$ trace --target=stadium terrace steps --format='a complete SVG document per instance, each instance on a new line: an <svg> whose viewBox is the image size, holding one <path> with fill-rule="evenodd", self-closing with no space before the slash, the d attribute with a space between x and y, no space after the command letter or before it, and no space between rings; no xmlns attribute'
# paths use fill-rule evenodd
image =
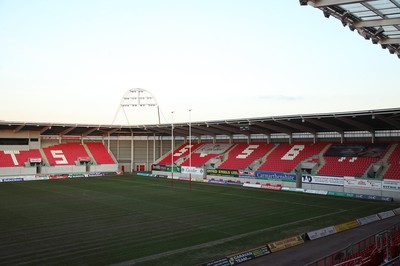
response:
<svg viewBox="0 0 400 266"><path fill-rule="evenodd" d="M31 150L7 151L0 151L0 167L20 167L25 166L25 163L30 161L29 160L32 158L39 158L43 160L42 155L41 155L39 150L37 149L33 149Z"/></svg>

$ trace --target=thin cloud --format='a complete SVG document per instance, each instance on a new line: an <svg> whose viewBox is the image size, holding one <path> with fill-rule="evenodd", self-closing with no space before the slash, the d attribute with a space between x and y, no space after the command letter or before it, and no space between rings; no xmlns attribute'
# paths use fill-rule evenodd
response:
<svg viewBox="0 0 400 266"><path fill-rule="evenodd" d="M297 101L305 99L301 96L296 96L278 95L261 95L257 97L257 99L262 100L266 100L283 101Z"/></svg>

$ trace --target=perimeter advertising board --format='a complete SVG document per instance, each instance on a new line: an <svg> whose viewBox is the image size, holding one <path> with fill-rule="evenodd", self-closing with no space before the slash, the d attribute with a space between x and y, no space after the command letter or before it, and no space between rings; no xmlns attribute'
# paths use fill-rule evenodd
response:
<svg viewBox="0 0 400 266"><path fill-rule="evenodd" d="M198 266L231 266L243 263L244 262L266 255L270 254L270 252L268 249L267 245L265 245L249 250L226 256L228 257L218 259L201 264L197 265Z"/></svg>
<svg viewBox="0 0 400 266"><path fill-rule="evenodd" d="M351 188L365 189L374 190L381 190L382 188L382 181L369 180L363 179L357 179L353 177L345 177L344 180L344 187Z"/></svg>
<svg viewBox="0 0 400 266"><path fill-rule="evenodd" d="M199 175L203 176L204 174L204 170L203 168L191 167L186 166L182 166L181 169L181 173L184 174L190 174Z"/></svg>
<svg viewBox="0 0 400 266"><path fill-rule="evenodd" d="M216 176L221 176L238 177L239 175L239 174L238 170L230 169L207 169L207 175Z"/></svg>
<svg viewBox="0 0 400 266"><path fill-rule="evenodd" d="M256 177L257 179L270 180L280 181L295 182L296 180L296 175L294 174L278 172L257 171L256 171Z"/></svg>
<svg viewBox="0 0 400 266"><path fill-rule="evenodd" d="M167 172L171 172L172 168L171 165L161 165L153 164L152 166L152 170L157 171ZM173 172L181 173L181 166L174 165L173 168Z"/></svg>
<svg viewBox="0 0 400 266"><path fill-rule="evenodd" d="M244 178L255 178L256 174L256 172L254 171L246 171L240 170L238 171L239 173L239 177Z"/></svg>
<svg viewBox="0 0 400 266"><path fill-rule="evenodd" d="M266 255L270 253L270 252L265 244L263 246L253 249L243 252L231 255L230 255L227 257L229 261L230 265L236 265L241 263L247 261L254 259L258 257Z"/></svg>
<svg viewBox="0 0 400 266"><path fill-rule="evenodd" d="M304 241L300 235L292 237L279 241L267 244L267 245L272 253L285 249L291 247L304 243Z"/></svg>
<svg viewBox="0 0 400 266"><path fill-rule="evenodd" d="M303 175L302 178L302 183L305 184L318 184L322 185L339 186L343 187L344 185L344 179L343 177L325 176L319 176Z"/></svg>
<svg viewBox="0 0 400 266"><path fill-rule="evenodd" d="M331 226L324 228L309 232L307 232L307 236L308 236L310 240L313 240L330 235L337 233L336 229L334 226Z"/></svg>
<svg viewBox="0 0 400 266"><path fill-rule="evenodd" d="M354 220L350 221L336 225L335 226L336 231L339 232L355 228L360 226L360 225L357 220Z"/></svg>
<svg viewBox="0 0 400 266"><path fill-rule="evenodd" d="M383 190L396 191L400 191L400 180L392 180L384 179L382 183L382 188Z"/></svg>

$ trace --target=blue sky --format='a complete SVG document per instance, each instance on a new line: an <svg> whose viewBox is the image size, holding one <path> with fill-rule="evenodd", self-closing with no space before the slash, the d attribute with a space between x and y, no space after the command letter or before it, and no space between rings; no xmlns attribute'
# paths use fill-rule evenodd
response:
<svg viewBox="0 0 400 266"><path fill-rule="evenodd" d="M14 121L101 124L111 124L117 114L116 123L127 123L121 111L117 112L122 96L131 88L142 88L152 93L161 108L161 123L189 121L189 116L192 121L215 120L376 109L398 107L400 94L398 86L399 59L346 28L334 18L326 19L321 11L310 6L300 6L298 1L232 0L110 0L106 1L94 0L0 0L0 120ZM136 108L128 110L130 124L157 124L154 108Z"/></svg>

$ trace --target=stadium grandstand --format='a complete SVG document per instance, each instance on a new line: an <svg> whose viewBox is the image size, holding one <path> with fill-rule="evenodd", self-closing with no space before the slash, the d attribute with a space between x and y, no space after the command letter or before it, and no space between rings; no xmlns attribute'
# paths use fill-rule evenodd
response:
<svg viewBox="0 0 400 266"><path fill-rule="evenodd" d="M185 181L241 186L246 187L297 192L380 201L400 201L400 108L374 110L265 117L227 120L147 125L100 125L43 123L0 121L0 182L24 181L121 174L125 172ZM340 256L334 254L320 259L324 264L315 263L311 265L333 265L332 261L341 265L365 265L353 263L363 261L378 262L398 253L399 248L398 225L392 225L381 239L380 250L376 252L378 243L374 236L365 236L359 244L355 243L352 251ZM394 210L341 225L322 229L316 232L310 232L303 237L298 236L288 241L293 245L351 228L369 223L398 215ZM275 243L257 252L273 253L280 249L274 249Z"/></svg>
<svg viewBox="0 0 400 266"><path fill-rule="evenodd" d="M268 225L278 231L285 231L286 226L294 225L288 231L309 230L287 238L266 243L259 247L236 252L222 257L206 256L209 262L196 260L197 265L328 265L400 265L400 208L396 205L400 200L400 108L242 118L227 120L199 121L151 125L38 123L25 121L0 121L0 183L27 184L23 181L76 178L81 177L82 182L69 186L63 183L58 187L34 188L34 193L12 200L17 193L29 188L23 186L7 187L12 192L2 191L6 215L2 215L2 239L0 264L54 264L62 259L65 264L110 264L129 265L149 261L150 266L153 259L163 259L176 253L182 258L182 252L193 253L198 249L205 257L203 249L218 242L241 240L252 241L258 236L264 240ZM377 44L400 58L400 1L393 0L299 0L300 5L316 8L327 18L332 17L373 44ZM157 179L140 179L141 175L148 177L158 177L157 181L179 180L213 185L207 197L222 196L220 204L207 204L202 193L200 210L216 208L204 221L189 204L196 204L194 191L180 187L179 193L186 196L185 200L166 191L165 183L157 182L157 187L146 183ZM116 179L97 179L94 191L87 189L84 177L122 174L133 175L139 180L127 190L119 189L120 195L111 194L106 188ZM256 226L250 223L243 225L253 229L239 229L236 208L260 223ZM183 240L170 250L157 245L157 239L171 237ZM142 234L140 244L149 241L141 253L132 260L135 237ZM152 220L157 226L147 230L133 228L137 219L142 226ZM32 213L22 214L17 212L27 201ZM325 225L330 216L351 220L334 220L337 224ZM234 192L246 194L225 193L228 187L246 187ZM311 221L327 226L318 229L305 224ZM117 112L132 104L124 98ZM355 218L348 213L359 211L367 216ZM32 200L45 194L34 210ZM219 206L230 207L232 200L234 205L228 214ZM124 188L132 179L118 179ZM170 198L176 205L159 204ZM224 226L213 228L213 221L220 222ZM71 233L83 239L70 239L67 235ZM171 233L176 228L183 231L182 235ZM97 254L110 255L108 262ZM130 209L139 202L143 209ZM59 207L57 196L65 200ZM135 195L144 196L145 200L137 200ZM314 194L314 198L296 196ZM16 212L19 220L10 220ZM149 190L157 190L160 196L153 194ZM333 197L334 203L322 199ZM196 238L203 239L200 243L191 241ZM252 209L260 200L263 205ZM289 214L295 215L295 221L289 219ZM271 189L271 194L258 194ZM126 242L132 245L127 253ZM197 233L194 238L184 234ZM271 221L280 214L278 222ZM154 209L157 213L152 215L149 209ZM153 101L145 104L157 106ZM53 213L46 210L53 206ZM32 244L28 248L23 241ZM248 206L244 199L250 199ZM193 232L190 224L195 224Z"/></svg>
<svg viewBox="0 0 400 266"><path fill-rule="evenodd" d="M106 125L55 124L0 121L0 164L2 176L102 172L121 172L156 171L172 164L184 168L177 175L187 179L186 171L195 171L197 178L207 178L207 171L225 170L240 171L246 176L264 173L304 174L317 177L323 180L333 176L335 180L346 177L348 182L357 187L354 180L365 179L380 189L365 187L368 193L397 197L397 191L400 186L399 165L400 149L400 108L351 112L314 114L253 118L218 121L209 121L188 123L122 126ZM246 179L241 180L238 174L233 174L237 181L254 181ZM395 192L382 189L395 185ZM316 188L318 184L309 184Z"/></svg>

